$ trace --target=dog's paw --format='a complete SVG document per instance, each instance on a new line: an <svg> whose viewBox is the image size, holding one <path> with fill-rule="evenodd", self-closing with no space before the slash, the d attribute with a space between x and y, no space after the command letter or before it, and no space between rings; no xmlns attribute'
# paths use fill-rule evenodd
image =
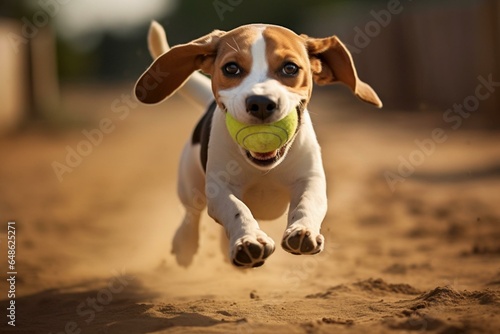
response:
<svg viewBox="0 0 500 334"><path fill-rule="evenodd" d="M253 235L246 235L236 240L231 249L231 257L232 263L236 266L244 268L249 268L262 266L267 258L275 251L275 242L262 231L259 231Z"/></svg>
<svg viewBox="0 0 500 334"><path fill-rule="evenodd" d="M175 255L176 261L180 266L187 267L191 264L196 253L198 249L198 244L199 234L198 229L192 227L187 224L182 224L177 230L173 239L172 244L172 248L171 253Z"/></svg>
<svg viewBox="0 0 500 334"><path fill-rule="evenodd" d="M297 226L289 228L285 232L281 244L283 249L292 254L297 255L311 255L316 254L322 251L324 247L324 237L319 233L315 233L309 229L305 227L301 226Z"/></svg>

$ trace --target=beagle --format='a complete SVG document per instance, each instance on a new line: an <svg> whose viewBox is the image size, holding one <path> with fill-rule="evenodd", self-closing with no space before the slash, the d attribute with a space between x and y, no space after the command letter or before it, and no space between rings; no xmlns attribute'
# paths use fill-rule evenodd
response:
<svg viewBox="0 0 500 334"><path fill-rule="evenodd" d="M154 61L136 83L135 94L138 100L146 104L157 104L178 91L208 109L195 128L190 141L185 145L180 162L178 182L178 194L185 209L185 216L174 237L172 251L179 265L190 266L198 247L200 215L206 206L209 216L224 227L229 243L229 256L232 263L238 267L249 268L261 266L275 250L275 243L259 226L257 219L268 220L278 218L288 210L288 221L281 243L283 250L296 255L317 254L323 250L325 242L320 230L327 210L326 182L320 150L307 108L314 82L321 85L340 82L348 86L361 100L381 108L382 103L372 88L358 78L351 55L337 37L315 38L297 34L286 28L274 25L256 24L242 26L227 32L217 30L189 43L169 48L163 27L153 21L148 38L149 49ZM260 153L247 151L234 142L226 128L225 117L227 112L240 122L250 124L263 124L277 122L291 112L298 113L299 125L291 141L274 152ZM210 76L211 80L198 71Z"/></svg>

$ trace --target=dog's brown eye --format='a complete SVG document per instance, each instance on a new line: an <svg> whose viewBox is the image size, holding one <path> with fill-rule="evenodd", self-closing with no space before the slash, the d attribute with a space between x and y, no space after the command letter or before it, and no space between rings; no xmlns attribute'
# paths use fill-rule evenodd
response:
<svg viewBox="0 0 500 334"><path fill-rule="evenodd" d="M298 65L295 64L291 62L288 62L283 66L282 73L287 76L294 76L298 73L299 69Z"/></svg>
<svg viewBox="0 0 500 334"><path fill-rule="evenodd" d="M223 66L222 70L225 76L236 76L240 74L241 73L241 69L240 68L236 63L232 62L230 62Z"/></svg>

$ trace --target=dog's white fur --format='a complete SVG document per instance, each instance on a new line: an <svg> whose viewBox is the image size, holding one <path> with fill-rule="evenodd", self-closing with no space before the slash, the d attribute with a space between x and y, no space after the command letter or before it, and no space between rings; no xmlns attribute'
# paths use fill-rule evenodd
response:
<svg viewBox="0 0 500 334"><path fill-rule="evenodd" d="M282 27L263 25L244 26L227 33L216 31L195 41L169 49L163 28L153 21L149 34L149 50L155 61L139 80L136 87L136 96L144 103L157 103L177 91L205 108L215 99L217 104L211 123L206 172L200 160L200 145L188 142L183 150L179 171L178 194L186 210L186 214L173 239L173 251L179 264L186 266L190 264L198 248L198 231L201 212L207 206L209 215L223 226L229 239L229 257L235 265L247 268L260 266L275 249L274 241L261 230L256 219L273 219L279 217L289 208L287 225L282 241L282 248L293 254L316 254L324 249L324 238L319 231L327 210L326 183L319 146L307 108L312 88L312 79L321 84L340 81L348 85L358 97L379 107L381 103L374 91L358 78L349 53L335 36L325 39L313 39L303 35L299 36ZM300 112L299 128L291 142L278 152L261 155L249 152L238 146L230 136L225 124L226 111L241 122L250 124L276 122L291 112ZM276 110L264 120L255 117L247 110L246 99L250 96L265 96L276 103ZM292 76L276 73L283 68L274 69L279 62L298 63L302 82L294 82ZM244 75L227 78L220 65L236 62ZM212 81L195 70L200 69L212 76ZM290 45L280 44L280 39L292 41ZM259 162L270 158L271 162L263 164ZM178 60L178 65L168 65Z"/></svg>

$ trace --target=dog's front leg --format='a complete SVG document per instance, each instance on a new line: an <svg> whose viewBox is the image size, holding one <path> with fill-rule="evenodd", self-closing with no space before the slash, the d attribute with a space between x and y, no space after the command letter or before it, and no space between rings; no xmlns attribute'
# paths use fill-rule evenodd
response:
<svg viewBox="0 0 500 334"><path fill-rule="evenodd" d="M263 232L247 206L228 189L219 189L217 196L207 196L208 204L208 214L215 220L223 226L229 239L229 255L233 264L237 266L247 268L258 267L264 264L264 261L274 252L275 248L274 241Z"/></svg>
<svg viewBox="0 0 500 334"><path fill-rule="evenodd" d="M299 181L293 185L291 193L291 200L287 226L282 241L282 248L291 253L297 255L305 254L309 255L316 254L322 251L324 247L324 237L320 234L321 224L326 214L327 209L326 182L323 173L319 173L319 175L313 176L305 180Z"/></svg>

